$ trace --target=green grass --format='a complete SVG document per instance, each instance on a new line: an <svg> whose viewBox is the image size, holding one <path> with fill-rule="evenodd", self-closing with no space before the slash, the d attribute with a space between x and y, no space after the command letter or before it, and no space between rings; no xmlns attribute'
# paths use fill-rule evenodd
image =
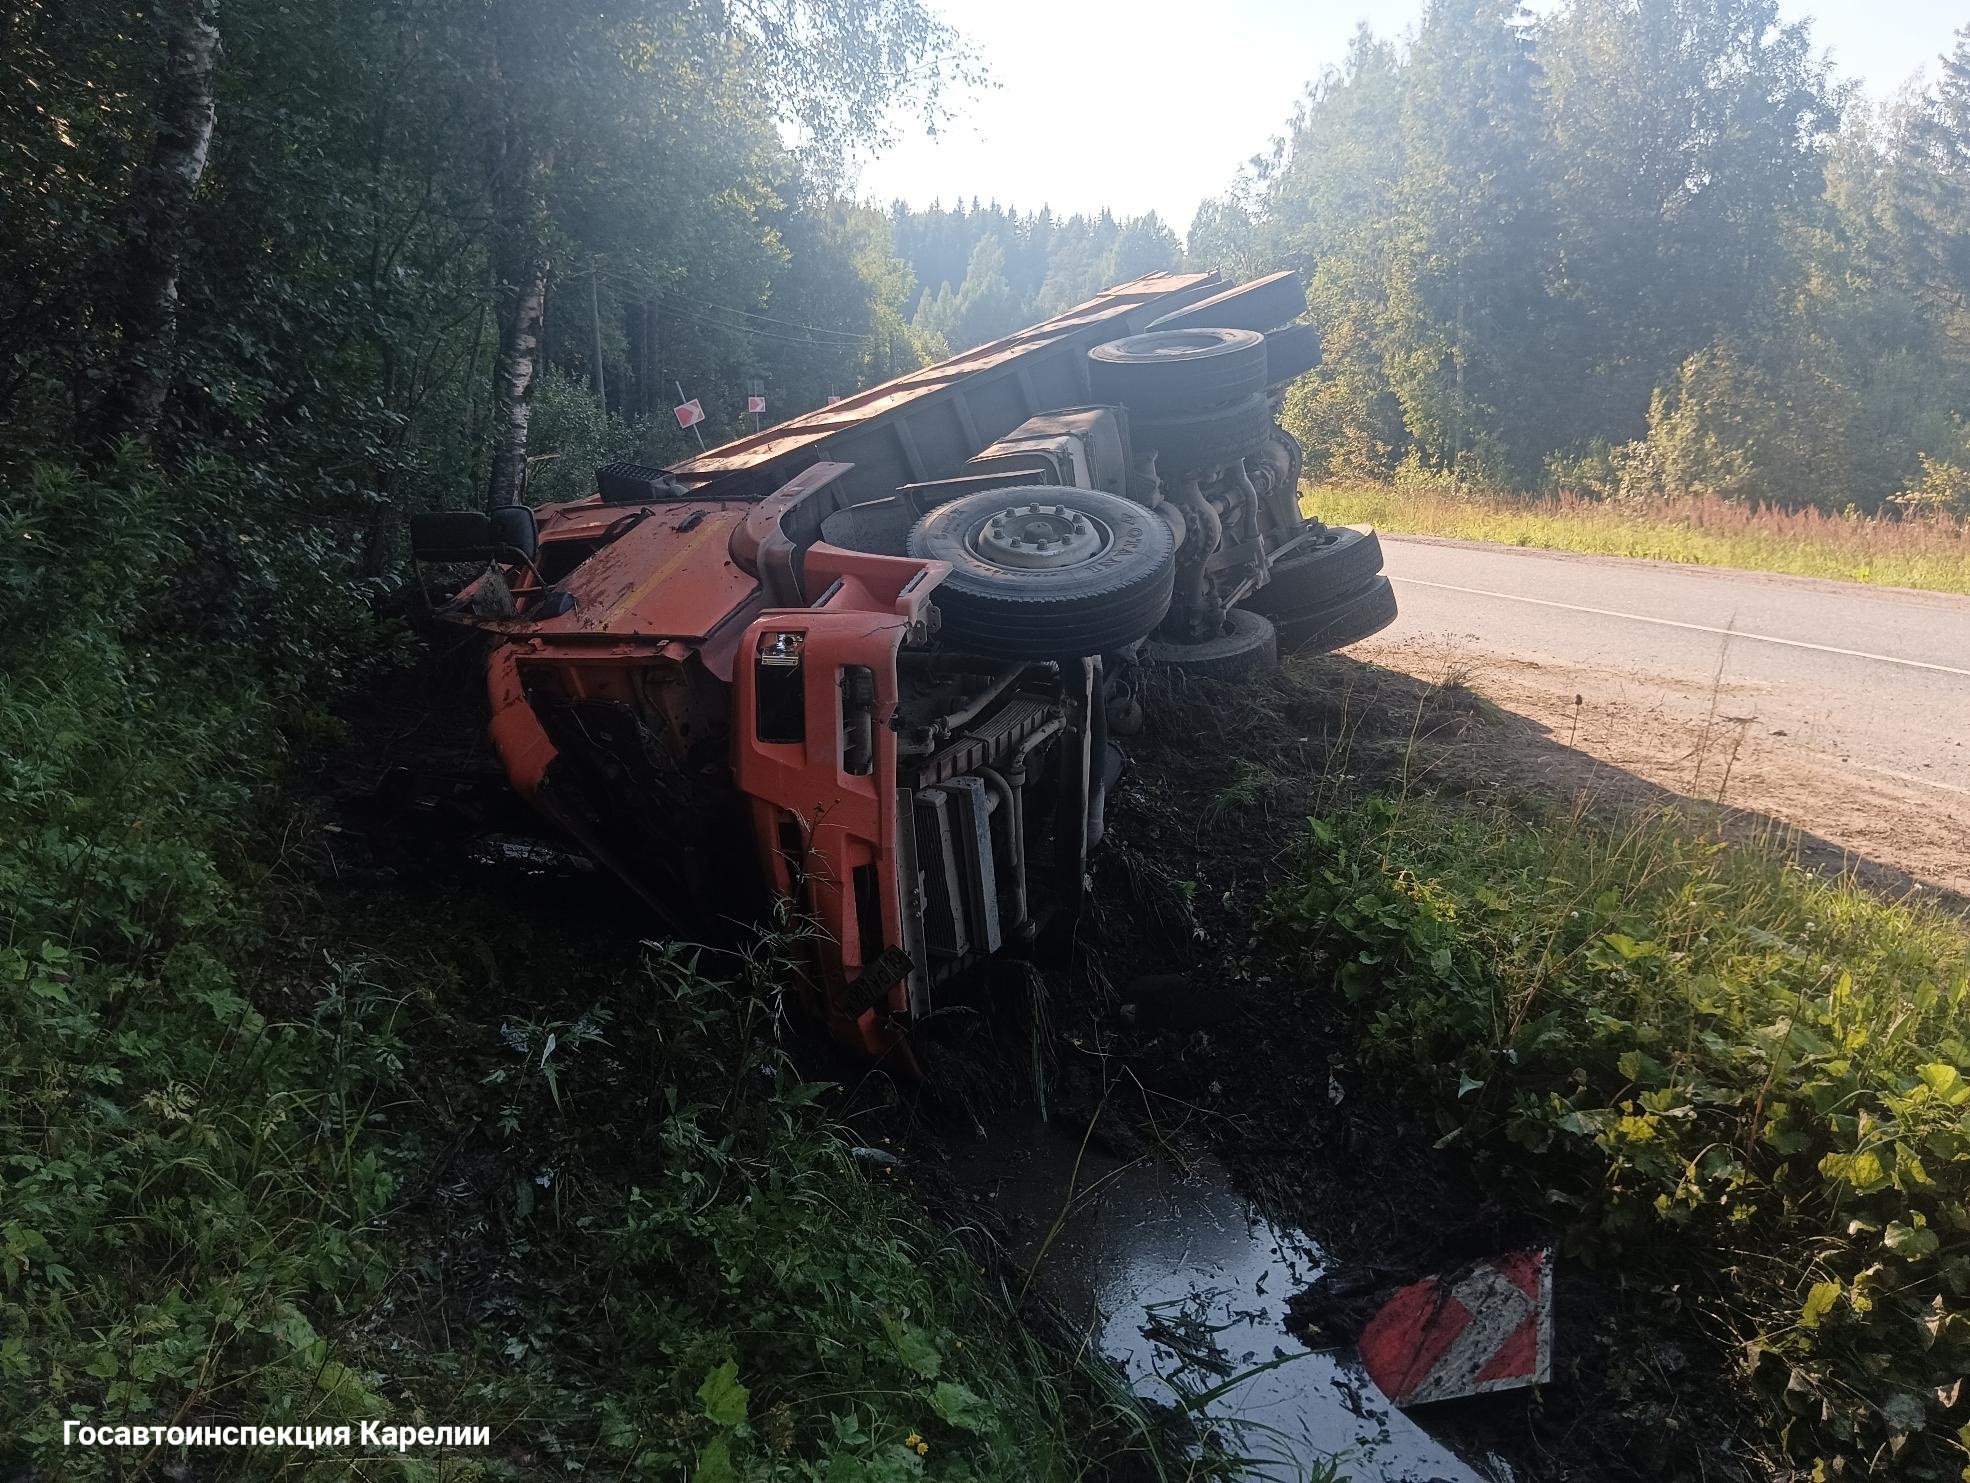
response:
<svg viewBox="0 0 1970 1483"><path fill-rule="evenodd" d="M1970 524L1945 517L1897 519L1746 506L1716 499L1601 501L1573 497L1494 494L1431 488L1323 485L1303 492L1302 508L1333 524L1373 524L1384 531L1474 540L1527 547L1718 566L1970 595Z"/></svg>
<svg viewBox="0 0 1970 1483"><path fill-rule="evenodd" d="M199 492L128 467L99 481L45 469L0 502L0 588L20 599L0 637L0 1471L53 1479L351 1477L351 1449L63 1448L61 1424L489 1425L490 1450L361 1461L353 1475L382 1478L1004 1479L1100 1477L1116 1459L1148 1457L1146 1422L1093 1366L1045 1352L1022 1332L982 1256L928 1224L906 1192L864 1166L780 1049L784 935L739 958L649 949L583 920L534 916L473 893L325 898L290 867L321 835L280 788L294 726L311 712L264 652L160 629L187 559L177 516Z"/></svg>
<svg viewBox="0 0 1970 1483"><path fill-rule="evenodd" d="M1444 1145L1464 1148L1507 1191L1563 1228L1569 1256L1623 1271L1726 1347L1764 1411L1766 1447L1823 1476L1965 1477L1970 1415L1956 1386L1970 1358L1970 927L1934 909L1882 901L1854 883L1807 873L1776 845L1726 845L1674 813L1612 820L1576 812L1529 820L1421 798L1375 799L1314 820L1292 878L1269 900L1268 929L1354 1007L1369 1061L1414 1087L1434 1113Z"/></svg>

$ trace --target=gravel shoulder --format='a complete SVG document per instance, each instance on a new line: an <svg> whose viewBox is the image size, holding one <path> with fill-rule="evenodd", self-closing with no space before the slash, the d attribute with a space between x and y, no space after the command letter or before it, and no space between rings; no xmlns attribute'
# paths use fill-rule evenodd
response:
<svg viewBox="0 0 1970 1483"><path fill-rule="evenodd" d="M1726 807L1743 828L1798 832L1802 849L1819 863L1847 863L1880 887L1970 895L1970 601L1825 582L1403 538L1386 542L1404 611L1395 626L1349 651L1351 657L1428 682L1466 686L1518 723L1486 727L1480 755L1439 754L1431 763L1634 803L1661 794Z"/></svg>

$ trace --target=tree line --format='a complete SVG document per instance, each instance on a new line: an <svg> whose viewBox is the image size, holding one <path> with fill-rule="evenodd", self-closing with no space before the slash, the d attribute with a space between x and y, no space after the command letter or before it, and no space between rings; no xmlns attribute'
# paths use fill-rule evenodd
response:
<svg viewBox="0 0 1970 1483"><path fill-rule="evenodd" d="M1534 22L1507 0L1435 0L1403 48L1360 32L1345 62L1312 87L1276 146L1191 225L1190 256L1244 269L1297 265L1307 276L1326 363L1296 394L1290 412L1320 474L1385 478L1405 466L1495 485L1568 487L1590 493L1712 493L1735 499L1836 508L1970 503L1970 449L1962 414L1970 405L1970 27L1960 33L1933 86L1880 107L1833 79L1806 22L1782 23L1775 0L1571 0Z"/></svg>
<svg viewBox="0 0 1970 1483"><path fill-rule="evenodd" d="M891 209L890 237L921 285L912 320L927 347L963 348L1070 305L1101 284L1181 261L1242 277L1294 266L1305 276L1325 358L1286 409L1316 477L1374 479L1417 475L1496 487L1563 488L1594 495L1707 493L1792 506L1970 509L1970 32L1966 27L1930 87L1879 106L1834 79L1805 22L1781 22L1775 0L1570 0L1536 20L1510 0L1433 0L1403 45L1359 31L1344 62L1312 84L1279 139L1191 221L1183 251L1160 220L1021 215L995 205Z"/></svg>
<svg viewBox="0 0 1970 1483"><path fill-rule="evenodd" d="M1107 287L1154 270L1179 267L1184 255L1179 237L1154 212L1120 220L1109 211L1058 217L1047 207L1025 214L994 202L983 205L974 197L967 207L961 200L947 209L939 201L920 211L898 201L889 208L889 237L917 285L909 319L921 353L935 357L995 339L1085 301Z"/></svg>
<svg viewBox="0 0 1970 1483"><path fill-rule="evenodd" d="M587 487L587 462L628 452L661 463L696 446L668 411L681 394L704 402L713 436L739 431L753 390L776 417L1016 329L1140 272L1188 263L1241 276L1293 265L1305 275L1326 358L1287 409L1317 476L1383 479L1399 473L1607 494L1700 491L1794 505L1966 504L1970 490L1970 31L1928 88L1879 107L1833 79L1805 23L1781 23L1774 0L1570 0L1536 21L1507 0L1434 0L1402 45L1360 31L1345 60L1311 86L1279 139L1178 235L1164 221L970 203L879 209L853 200L844 147L878 138L898 99L933 118L972 69L959 39L916 0L756 0L715 8L658 0L335 0L303 8L268 0L27 0L0 15L0 403L13 461L136 440L165 462L221 457L270 510L334 524L381 574L407 509L429 503L566 495Z"/></svg>
<svg viewBox="0 0 1970 1483"><path fill-rule="evenodd" d="M1881 111L1833 81L1805 23L1780 23L1774 0L1573 0L1534 24L1501 0L1433 3L1406 49L1360 34L1345 64L1311 89L1285 136L1234 191L1201 212L1189 246L1243 263L1290 262L1308 272L1327 363L1296 400L1295 417L1332 475L1385 475L1405 464L1498 484L1556 483L1602 492L1711 492L1738 499L1873 508L1900 494L1944 494L1967 461L1960 412L1970 387L1962 236L1970 221L1970 43L1960 40L1936 87Z"/></svg>

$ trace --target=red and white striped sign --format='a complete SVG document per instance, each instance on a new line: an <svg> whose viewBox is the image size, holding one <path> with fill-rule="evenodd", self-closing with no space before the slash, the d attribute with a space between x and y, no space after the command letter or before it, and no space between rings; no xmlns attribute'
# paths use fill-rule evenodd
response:
<svg viewBox="0 0 1970 1483"><path fill-rule="evenodd" d="M1371 1378L1396 1405L1404 1407L1544 1383L1550 1378L1552 1351L1551 1253L1547 1249L1510 1253L1398 1290L1362 1332L1358 1348Z"/></svg>
<svg viewBox="0 0 1970 1483"><path fill-rule="evenodd" d="M704 420L705 413L698 399L690 399L675 407L674 411L680 429L689 429Z"/></svg>
<svg viewBox="0 0 1970 1483"><path fill-rule="evenodd" d="M766 400L764 396L756 395L750 395L747 399L747 412L751 414L763 414L766 410Z"/></svg>

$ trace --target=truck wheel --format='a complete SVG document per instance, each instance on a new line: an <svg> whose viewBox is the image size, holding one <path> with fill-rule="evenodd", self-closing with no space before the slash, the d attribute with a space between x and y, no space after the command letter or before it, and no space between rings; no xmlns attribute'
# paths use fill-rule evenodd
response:
<svg viewBox="0 0 1970 1483"><path fill-rule="evenodd" d="M1297 551L1272 566L1268 582L1243 600L1243 606L1279 621L1311 614L1345 594L1350 594L1382 570L1383 556L1377 533L1369 527L1333 527L1332 540Z"/></svg>
<svg viewBox="0 0 1970 1483"><path fill-rule="evenodd" d="M1191 414L1132 418L1131 437L1135 449L1154 451L1159 457L1159 469L1165 477L1188 472L1203 472L1244 457L1262 447L1272 430L1271 410L1263 395L1254 394L1233 405Z"/></svg>
<svg viewBox="0 0 1970 1483"><path fill-rule="evenodd" d="M1266 334L1264 339L1267 361L1266 384L1274 387L1295 380L1314 369L1321 360L1321 347L1318 330L1311 324L1293 324Z"/></svg>
<svg viewBox="0 0 1970 1483"><path fill-rule="evenodd" d="M1389 578L1377 575L1365 587L1326 608L1290 618L1281 618L1277 624L1281 649L1288 654L1327 653L1360 641L1387 627L1398 615L1397 601Z"/></svg>
<svg viewBox="0 0 1970 1483"><path fill-rule="evenodd" d="M1271 672L1278 667L1279 637L1272 623L1263 616L1238 608L1227 610L1225 628L1218 636L1196 643L1176 643L1152 638L1144 645L1144 656L1158 664L1180 669L1189 674L1223 680L1236 679L1250 674Z"/></svg>
<svg viewBox="0 0 1970 1483"><path fill-rule="evenodd" d="M911 528L906 542L909 555L948 562L952 570L934 594L946 640L962 650L1002 658L1065 658L1120 651L1152 632L1168 613L1174 581L1174 536L1162 516L1118 495L1044 484L987 491L953 500L929 512Z"/></svg>
<svg viewBox="0 0 1970 1483"><path fill-rule="evenodd" d="M1307 309L1306 292L1296 271L1285 270L1220 292L1152 322L1149 330L1185 328L1201 325L1226 325L1264 332L1299 318Z"/></svg>
<svg viewBox="0 0 1970 1483"><path fill-rule="evenodd" d="M1121 404L1137 414L1156 415L1219 407L1262 391L1268 381L1265 341L1258 333L1240 329L1196 328L1135 335L1093 347L1088 353L1090 394L1095 402Z"/></svg>

